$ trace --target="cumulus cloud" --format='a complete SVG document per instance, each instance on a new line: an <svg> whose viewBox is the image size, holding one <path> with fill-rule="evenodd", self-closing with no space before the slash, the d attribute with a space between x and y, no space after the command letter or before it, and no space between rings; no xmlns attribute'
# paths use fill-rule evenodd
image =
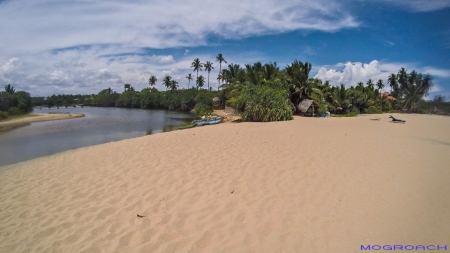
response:
<svg viewBox="0 0 450 253"><path fill-rule="evenodd" d="M160 63L171 63L175 62L175 61L172 55L169 55L165 56L161 56L159 60Z"/></svg>
<svg viewBox="0 0 450 253"><path fill-rule="evenodd" d="M380 79L387 83L388 76L392 73L397 73L402 67L410 71L414 70L424 74L429 74L433 77L444 78L450 77L450 70L441 69L430 67L421 67L411 63L389 63L381 62L374 60L369 63L353 62L339 63L331 67L327 66L324 66L320 68L314 78L318 78L324 81L328 81L333 85L337 85L344 84L348 87L352 86L356 86L358 82L366 83L368 79L372 79L374 82Z"/></svg>
<svg viewBox="0 0 450 253"><path fill-rule="evenodd" d="M4 64L1 68L3 74L8 74L13 72L18 69L21 65L22 64L20 59L15 57L13 58L11 58L8 62Z"/></svg>
<svg viewBox="0 0 450 253"><path fill-rule="evenodd" d="M359 82L365 82L369 79L377 80L388 75L385 69L384 70L377 60L374 60L369 63L363 63L359 62L351 63L353 62L341 63L338 64L334 67L340 68L344 67L342 71L337 70L332 68L328 69L325 67L321 67L315 77L325 81L329 81L333 85L339 85L342 83L348 86L355 86Z"/></svg>
<svg viewBox="0 0 450 253"><path fill-rule="evenodd" d="M23 78L25 74L21 71L21 67L23 63L20 58L13 57L1 66L0 71L0 82L5 83L12 84L16 82L20 82Z"/></svg>

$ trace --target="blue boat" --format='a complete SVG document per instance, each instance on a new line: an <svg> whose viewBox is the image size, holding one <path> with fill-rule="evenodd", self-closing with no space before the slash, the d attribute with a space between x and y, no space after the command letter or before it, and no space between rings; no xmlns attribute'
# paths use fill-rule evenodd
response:
<svg viewBox="0 0 450 253"><path fill-rule="evenodd" d="M218 118L206 119L199 120L195 120L191 123L198 125L198 126L209 125L217 124L222 121L223 117L216 117Z"/></svg>

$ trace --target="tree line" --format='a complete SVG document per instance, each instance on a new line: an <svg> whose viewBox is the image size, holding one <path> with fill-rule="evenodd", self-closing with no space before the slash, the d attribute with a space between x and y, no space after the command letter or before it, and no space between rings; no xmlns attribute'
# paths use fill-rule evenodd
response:
<svg viewBox="0 0 450 253"><path fill-rule="evenodd" d="M110 88L102 90L97 94L85 95L53 95L46 98L31 98L34 106L68 106L76 104L87 104L96 106L175 110L180 111L193 111L199 115L211 113L214 105L222 108L226 105L234 108L240 112L244 120L253 121L263 121L286 120L292 118L293 114L299 113L298 104L304 99L313 99L318 107L316 112L320 114L328 111L337 114L352 116L361 113L379 113L391 111L397 111L427 113L438 107L448 113L448 104L442 96L439 101L428 101L424 100L433 86L432 77L428 74L422 74L413 70L409 72L403 68L388 77L389 93L381 93L385 86L383 80L374 81L370 79L365 83L361 82L356 85L347 88L345 84L333 86L327 81L323 83L320 79L308 77L312 68L311 63L296 60L281 69L276 62L247 64L242 65L231 63L222 68L222 63L228 64L222 54L218 54L215 61L219 63L219 72L217 78L219 82L218 91L213 91L209 84L211 70L214 69L212 62L202 63L198 57L191 64L195 76L190 73L186 76L188 89L179 89L178 81L166 74L161 83L166 87L166 91L160 91L154 87L159 80L153 75L148 78L149 87L137 92L132 86L120 94ZM199 72L204 70L208 73L206 80ZM218 97L221 102L217 104L213 103L213 97ZM190 85L195 78L195 87ZM207 83L207 89L203 88ZM6 111L3 106L1 110Z"/></svg>
<svg viewBox="0 0 450 253"><path fill-rule="evenodd" d="M0 92L0 119L5 119L12 115L18 115L30 112L32 111L32 103L31 98L29 93L22 91L16 91L12 85L9 84L5 86L4 91Z"/></svg>

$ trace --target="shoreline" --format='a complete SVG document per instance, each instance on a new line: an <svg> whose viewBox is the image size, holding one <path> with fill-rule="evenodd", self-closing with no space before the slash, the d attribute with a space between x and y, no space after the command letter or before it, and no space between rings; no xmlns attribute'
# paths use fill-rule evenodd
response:
<svg viewBox="0 0 450 253"><path fill-rule="evenodd" d="M450 118L420 115L391 114L395 117L406 120L406 124L393 124L384 113L380 120L370 121L371 117L331 118L320 119L295 116L293 121L262 123L223 124L163 133L81 148L6 166L0 168L1 201L0 224L0 251L11 252L31 251L88 252L279 252L360 252L360 245L412 244L445 245L450 235L450 199L448 199L450 172L444 164L450 164L450 137L448 133Z"/></svg>
<svg viewBox="0 0 450 253"><path fill-rule="evenodd" d="M79 114L73 113L69 114L55 113L50 113L46 114L40 113L33 113L32 116L23 118L9 120L7 119L4 121L0 121L0 131L7 131L20 127L28 125L35 122L51 121L56 120L61 120L78 118L86 116L83 114Z"/></svg>

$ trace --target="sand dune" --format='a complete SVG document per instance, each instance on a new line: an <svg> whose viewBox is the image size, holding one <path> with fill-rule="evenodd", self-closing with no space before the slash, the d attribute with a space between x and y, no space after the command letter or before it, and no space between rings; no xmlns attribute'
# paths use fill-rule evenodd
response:
<svg viewBox="0 0 450 253"><path fill-rule="evenodd" d="M450 136L449 131L450 117L423 115L395 115L406 120L406 124L389 123L388 115L382 115L379 121L370 120L373 116L362 116L354 118L296 118L290 122L221 124L165 133L78 149L13 165L0 167L0 252L360 252L361 244L436 244L441 245L450 244Z"/></svg>

